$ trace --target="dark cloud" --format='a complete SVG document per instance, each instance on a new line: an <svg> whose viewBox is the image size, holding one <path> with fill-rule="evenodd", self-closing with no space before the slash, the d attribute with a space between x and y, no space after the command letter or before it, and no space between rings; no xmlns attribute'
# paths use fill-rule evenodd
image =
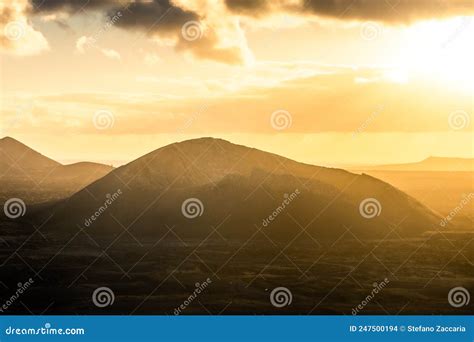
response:
<svg viewBox="0 0 474 342"><path fill-rule="evenodd" d="M110 7L115 6L120 3L125 3L124 1L110 0L30 0L32 7L32 11L36 13L55 12L60 12L73 13L82 10L102 10Z"/></svg>
<svg viewBox="0 0 474 342"><path fill-rule="evenodd" d="M269 1L265 0L225 0L227 7L233 11L238 12L243 12L249 14L259 14L269 9Z"/></svg>
<svg viewBox="0 0 474 342"><path fill-rule="evenodd" d="M227 7L234 12L258 17L264 15L274 12L290 12L296 14L312 15L343 20L371 20L392 23L406 23L424 19L437 18L464 15L472 15L474 12L474 2L471 0L304 0L297 6L293 2L281 0L280 1L262 0L253 1L247 0L225 0Z"/></svg>
<svg viewBox="0 0 474 342"><path fill-rule="evenodd" d="M128 10L117 24L120 27L140 30L149 32L151 34L157 33L176 32L176 30L181 30L181 28L186 22L194 20L196 21L200 19L197 14L193 12L185 10L172 4L169 0L155 0L151 2L133 3L129 5ZM111 14L115 13L115 9L110 12Z"/></svg>
<svg viewBox="0 0 474 342"><path fill-rule="evenodd" d="M155 0L151 2L134 3L129 6L127 11L123 16L116 24L118 27L145 32L149 37L169 37L177 40L176 48L181 51L187 51L200 58L213 60L225 63L234 64L238 64L243 62L242 52L240 46L220 47L220 39L215 29L211 29L200 23L203 19L197 13L185 10L173 4L168 0ZM191 38L185 36L191 34ZM186 28L189 23L190 25L187 30Z"/></svg>
<svg viewBox="0 0 474 342"><path fill-rule="evenodd" d="M145 1L115 0L30 0L31 7L30 11L35 14L47 14L61 12L71 14L79 14L84 11L99 11L112 18L119 10L124 14L113 24L118 28L143 32L148 36L154 38L169 38L174 40L176 49L180 51L187 51L200 58L214 60L225 63L236 64L244 62L240 45L222 47L220 37L216 28L211 29L200 23L206 18L202 18L196 12L188 10L176 5L171 0L149 0ZM186 39L183 35L184 25L191 22L194 26L189 30L199 31L191 33L197 35L196 39Z"/></svg>

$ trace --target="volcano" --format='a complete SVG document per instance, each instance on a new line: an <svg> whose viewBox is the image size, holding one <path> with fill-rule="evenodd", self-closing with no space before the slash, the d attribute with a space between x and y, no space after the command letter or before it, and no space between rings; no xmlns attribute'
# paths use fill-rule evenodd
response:
<svg viewBox="0 0 474 342"><path fill-rule="evenodd" d="M247 239L257 231L262 231L271 239L277 241L290 241L294 239L336 239L349 230L352 236L362 239L381 238L393 233L402 236L415 236L432 229L439 221L439 216L408 195L389 184L364 174L358 175L339 169L328 168L300 163L275 154L213 138L201 138L172 144L158 149L114 170L77 193L67 200L49 209L54 215L48 224L53 232L71 234L80 227L85 228L91 237L112 240L126 231L139 238L164 236L171 229L181 238L203 238L216 231L225 239Z"/></svg>

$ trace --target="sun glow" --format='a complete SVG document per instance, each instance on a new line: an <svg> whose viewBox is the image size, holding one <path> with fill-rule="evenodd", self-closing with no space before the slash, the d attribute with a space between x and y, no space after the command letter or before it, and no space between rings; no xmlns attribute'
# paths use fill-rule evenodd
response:
<svg viewBox="0 0 474 342"><path fill-rule="evenodd" d="M472 62L474 58L474 44L471 43L474 36L474 17L458 17L451 20L422 22L406 28L404 32L404 43L399 56L396 71L392 72L398 79L405 79L409 77L413 77L444 82L450 87L465 91L474 91L474 67Z"/></svg>

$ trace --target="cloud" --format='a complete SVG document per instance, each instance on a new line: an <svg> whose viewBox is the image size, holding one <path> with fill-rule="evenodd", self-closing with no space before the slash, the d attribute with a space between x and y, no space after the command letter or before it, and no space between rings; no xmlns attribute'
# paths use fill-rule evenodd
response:
<svg viewBox="0 0 474 342"><path fill-rule="evenodd" d="M121 28L143 32L152 39L172 41L178 51L188 52L197 57L232 64L243 64L248 56L248 49L238 26L238 22L229 17L225 21L210 20L212 13L199 14L195 11L183 8L176 5L168 0L155 0L148 2L139 2L133 3L128 7L128 11L116 25ZM219 7L217 3L213 11L225 11L224 7ZM238 39L228 39L233 37Z"/></svg>
<svg viewBox="0 0 474 342"><path fill-rule="evenodd" d="M91 115L98 110L107 109L116 115L114 129L107 133L112 135L151 134L175 134L184 130L187 134L203 135L212 132L218 134L279 134L270 123L274 112L288 112L291 116L292 125L284 133L298 133L311 134L327 132L347 133L358 136L366 133L383 132L452 132L449 122L450 114L460 109L471 116L472 99L469 93L447 93L445 86L420 80L413 80L406 84L397 83L384 76L387 70L357 70L335 67L331 73L326 73L284 81L273 87L250 85L245 89L224 93L219 96L202 96L196 91L190 91L193 96L182 97L162 96L157 98L156 92L135 94L108 93L104 94L61 94L38 97L31 121L33 126L18 129L47 132L52 134L63 129L72 134L97 134L90 120ZM13 116L17 99L6 99L4 107L4 117ZM189 87L185 78L181 84L156 83L156 89ZM271 68L285 68L291 65L272 65ZM469 132L473 126L465 126L461 132ZM360 77L371 81L360 83ZM156 81L166 82L158 77Z"/></svg>
<svg viewBox="0 0 474 342"><path fill-rule="evenodd" d="M289 0L276 0L272 1L268 0L224 0L227 8L236 13L243 14L255 17L265 16L274 12L286 12L284 11L293 12L300 11L304 6L307 1L301 1L301 2Z"/></svg>
<svg viewBox="0 0 474 342"><path fill-rule="evenodd" d="M29 8L29 4L27 0L7 0L0 3L0 48L2 51L10 54L22 56L35 55L49 49L49 45L46 39L41 32L35 30L25 14Z"/></svg>
<svg viewBox="0 0 474 342"><path fill-rule="evenodd" d="M19 22L20 31L24 32L26 45L11 41L0 35L2 47L21 54L33 54L48 49L48 44L43 35L32 27L26 16L39 15L46 18L62 18L61 27L66 28L68 23L63 18L89 11L96 11L109 18L121 10L124 14L113 25L124 30L136 31L157 43L165 42L175 47L176 51L187 53L197 58L211 60L229 64L245 64L253 58L240 23L242 16L253 17L252 25L265 25L265 20L275 14L289 15L295 19L305 21L310 17L316 20L331 19L342 21L376 21L393 24L408 23L425 19L474 14L474 5L472 0L447 0L443 1L423 0L265 0L129 0L90 0L86 1L68 0L7 0L7 5L1 5L1 24L3 29L10 17ZM102 52L107 56L117 59L117 54Z"/></svg>
<svg viewBox="0 0 474 342"><path fill-rule="evenodd" d="M256 17L269 15L275 12L286 12L294 14L306 15L343 20L371 20L389 23L409 23L419 20L464 15L472 15L474 12L474 3L470 0L456 0L444 1L422 0L399 0L395 1L373 0L309 0L297 2L290 0L259 0L255 1L249 0L225 0L226 5L232 12Z"/></svg>
<svg viewBox="0 0 474 342"><path fill-rule="evenodd" d="M119 60L121 59L121 55L115 50L111 49L108 49L102 48L101 51L107 58Z"/></svg>
<svg viewBox="0 0 474 342"><path fill-rule="evenodd" d="M86 48L90 46L94 43L94 41L91 37L81 36L76 42L76 49L79 53L83 54L86 52Z"/></svg>
<svg viewBox="0 0 474 342"><path fill-rule="evenodd" d="M251 55L246 43L245 37L236 18L229 15L222 0L187 1L183 0L172 1L168 0L127 1L107 0L90 0L86 1L68 0L31 0L31 13L49 16L56 14L67 15L79 14L85 11L97 11L111 17L118 11L123 11L124 15L116 22L114 26L127 30L138 31L149 37L156 42L171 42L177 51L188 53L198 58L212 60L229 64L243 64L248 61ZM196 37L189 35L196 33Z"/></svg>
<svg viewBox="0 0 474 342"><path fill-rule="evenodd" d="M58 12L69 13L71 14L81 10L103 10L110 7L115 6L122 1L112 0L89 0L85 1L77 0L30 0L32 7L32 11L36 13L47 13ZM123 0L122 3L126 3Z"/></svg>
<svg viewBox="0 0 474 342"><path fill-rule="evenodd" d="M112 59L119 60L121 59L121 55L115 50L111 49L103 48L97 45L95 39L91 37L81 36L76 42L76 51L80 53L81 54L85 54L87 49L90 48L95 48L101 52L102 54L108 58Z"/></svg>

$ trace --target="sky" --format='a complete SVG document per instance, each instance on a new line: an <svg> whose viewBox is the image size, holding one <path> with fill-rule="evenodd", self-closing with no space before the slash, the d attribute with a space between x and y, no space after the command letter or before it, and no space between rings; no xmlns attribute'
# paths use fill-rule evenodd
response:
<svg viewBox="0 0 474 342"><path fill-rule="evenodd" d="M0 5L0 137L11 136L52 158L66 163L84 160L122 164L169 143L205 136L211 136L276 153L303 162L322 165L374 164L412 162L432 156L474 157L472 112L474 85L474 2L466 0L186 0L123 1L105 0L1 0Z"/></svg>

